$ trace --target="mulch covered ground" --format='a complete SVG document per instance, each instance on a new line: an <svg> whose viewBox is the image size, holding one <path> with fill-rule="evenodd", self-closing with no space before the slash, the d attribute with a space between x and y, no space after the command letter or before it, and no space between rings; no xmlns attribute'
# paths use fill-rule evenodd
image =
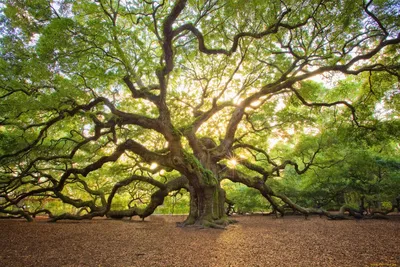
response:
<svg viewBox="0 0 400 267"><path fill-rule="evenodd" d="M400 266L400 220L396 219L390 220L330 221L325 218L313 217L307 220L297 216L276 219L268 216L251 216L235 217L240 223L229 226L226 230L183 228L177 228L175 223L183 220L184 216L152 216L143 222L136 220L125 220L119 221L103 219L76 222L62 221L55 223L48 223L41 219L31 223L19 220L0 220L0 266L159 266L310 266Z"/></svg>

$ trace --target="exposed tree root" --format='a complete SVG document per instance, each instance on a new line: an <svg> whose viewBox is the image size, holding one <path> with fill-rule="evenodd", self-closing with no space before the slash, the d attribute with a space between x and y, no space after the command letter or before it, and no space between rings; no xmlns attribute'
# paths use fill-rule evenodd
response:
<svg viewBox="0 0 400 267"><path fill-rule="evenodd" d="M225 217L217 220L204 220L194 221L194 222L190 220L190 221L185 220L185 221L181 223L177 223L178 228L179 227L185 227L203 229L210 228L214 229L218 229L225 230L228 225L232 224L237 223L237 220L235 220L229 219Z"/></svg>

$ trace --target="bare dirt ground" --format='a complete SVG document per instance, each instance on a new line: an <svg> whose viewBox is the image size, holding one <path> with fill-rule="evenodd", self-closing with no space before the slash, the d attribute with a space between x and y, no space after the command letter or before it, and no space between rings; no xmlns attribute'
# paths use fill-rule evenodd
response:
<svg viewBox="0 0 400 267"><path fill-rule="evenodd" d="M307 220L297 216L276 219L268 216L249 216L235 217L240 223L229 226L226 230L183 228L176 227L176 223L183 220L185 216L152 216L143 222L136 220L124 220L120 221L101 219L77 222L65 221L51 223L41 220L31 223L19 220L0 220L0 267L33 266L243 266L396 266L400 267L400 219L387 221L376 220L344 221L330 221L325 218L313 217Z"/></svg>

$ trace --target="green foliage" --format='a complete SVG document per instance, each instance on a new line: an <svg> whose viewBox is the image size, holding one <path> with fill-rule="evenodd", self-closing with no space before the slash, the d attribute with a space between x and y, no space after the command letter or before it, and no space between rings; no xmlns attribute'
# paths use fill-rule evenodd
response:
<svg viewBox="0 0 400 267"><path fill-rule="evenodd" d="M329 209L336 209L345 204L353 205L356 209L360 205L361 197L364 196L366 204L373 207L377 205L381 202L391 202L397 197L400 189L399 184L400 169L399 167L400 159L397 152L395 157L390 155L390 150L394 147L387 148L381 152L376 152L371 149L365 149L348 146L339 143L339 144L324 151L319 157L320 163L313 167L311 171L299 176L292 167L287 167L282 179L274 179L271 184L299 204L306 206L322 206Z"/></svg>
<svg viewBox="0 0 400 267"><path fill-rule="evenodd" d="M70 38L69 36L71 31L74 24L73 20L69 18L59 18L61 19L51 21L42 32L37 44L37 52L39 56L40 60L53 60L56 58L61 56L60 54L67 52L67 48L71 46L69 43Z"/></svg>

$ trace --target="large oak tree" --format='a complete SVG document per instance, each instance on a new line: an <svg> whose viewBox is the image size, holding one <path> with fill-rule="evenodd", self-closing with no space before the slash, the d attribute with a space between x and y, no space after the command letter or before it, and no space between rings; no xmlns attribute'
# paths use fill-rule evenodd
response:
<svg viewBox="0 0 400 267"><path fill-rule="evenodd" d="M185 223L212 226L227 223L224 208L226 198L221 182L225 179L244 184L259 191L278 212L283 212L282 202L303 213L322 212L299 206L269 185L268 180L280 175L289 165L298 174L306 173L316 163L323 145L320 141L288 159L290 153L271 148L289 129L302 131L312 136L319 135L318 127L325 122L331 125L345 124L350 129L375 130L379 122L373 113L374 105L398 89L400 28L399 5L394 1L265 0L237 1L200 0L152 1L105 0L55 1L40 0L28 1L9 0L1 6L0 115L0 212L13 215L21 215L29 219L36 212L22 207L23 201L56 199L80 209L79 213L50 214L52 219L83 219L106 215L112 217L135 216L146 217L152 214L170 193L184 189L190 192L190 213ZM125 209L115 209L113 201L125 189L130 187L132 200L142 192L148 192L148 202L143 205L131 205ZM382 82L373 89L371 84L378 79ZM318 83L323 78L327 86Z"/></svg>

